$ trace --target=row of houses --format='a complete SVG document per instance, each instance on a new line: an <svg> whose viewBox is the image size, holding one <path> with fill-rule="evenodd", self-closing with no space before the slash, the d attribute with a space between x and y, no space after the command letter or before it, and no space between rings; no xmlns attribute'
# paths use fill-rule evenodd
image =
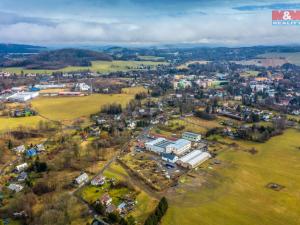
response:
<svg viewBox="0 0 300 225"><path fill-rule="evenodd" d="M45 151L46 150L44 144L40 143L42 144L39 144L35 146L28 149L24 146L26 145L21 145L12 149L12 150L18 154L22 154L25 153L27 157L32 157L36 155L41 152Z"/></svg>

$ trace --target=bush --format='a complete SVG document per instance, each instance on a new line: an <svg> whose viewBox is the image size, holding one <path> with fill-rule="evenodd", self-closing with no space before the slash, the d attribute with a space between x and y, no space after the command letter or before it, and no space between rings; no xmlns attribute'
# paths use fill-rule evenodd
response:
<svg viewBox="0 0 300 225"><path fill-rule="evenodd" d="M55 186L51 186L46 183L42 182L37 183L33 188L33 191L35 194L40 196L47 193L53 192L55 190Z"/></svg>
<svg viewBox="0 0 300 225"><path fill-rule="evenodd" d="M101 215L105 215L105 207L100 201L96 201L92 206L95 211Z"/></svg>
<svg viewBox="0 0 300 225"><path fill-rule="evenodd" d="M34 170L39 173L42 172L43 172L47 171L48 167L46 162L43 162L35 161L34 166Z"/></svg>
<svg viewBox="0 0 300 225"><path fill-rule="evenodd" d="M143 92L139 93L138 92L135 96L136 101L137 100L141 100L146 98L147 97L147 93Z"/></svg>

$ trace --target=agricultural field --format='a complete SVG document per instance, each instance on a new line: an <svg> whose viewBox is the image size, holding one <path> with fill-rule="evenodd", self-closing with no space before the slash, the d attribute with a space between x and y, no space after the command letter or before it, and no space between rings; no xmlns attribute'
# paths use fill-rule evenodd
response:
<svg viewBox="0 0 300 225"><path fill-rule="evenodd" d="M123 104L121 105L126 107L126 104L135 96L130 94L116 94L112 95L100 94L92 94L94 95L79 97L44 97L38 98L32 101L32 105L35 110L41 115L47 118L52 120L63 121L73 120L82 117L86 117L90 115L99 111L103 105L113 103L111 102Z"/></svg>
<svg viewBox="0 0 300 225"><path fill-rule="evenodd" d="M284 59L288 62L292 64L299 65L300 65L300 52L292 52L288 53L268 53L260 55L258 56L261 57L269 59L275 58L280 59Z"/></svg>
<svg viewBox="0 0 300 225"><path fill-rule="evenodd" d="M32 116L30 117L14 118L0 117L0 132L2 132L15 129L21 126L24 127L29 127L33 128L37 126L40 121L45 120L39 116Z"/></svg>
<svg viewBox="0 0 300 225"><path fill-rule="evenodd" d="M147 89L146 89L143 87L139 86L137 87L123 88L122 91L123 94L133 95L137 95L136 94L144 92L147 93Z"/></svg>
<svg viewBox="0 0 300 225"><path fill-rule="evenodd" d="M2 117L0 115L0 132L2 132L15 129L21 126L34 128L38 125L40 121L48 119L58 121L72 122L76 119L83 117L86 118L90 115L99 111L103 105L112 103L113 102L123 104L121 105L125 107L128 102L133 99L135 94L146 91L146 89L142 87L134 87L130 88L126 88L122 90L122 94L115 94L111 95L101 94L96 94L88 96L78 97L40 97L31 101L32 107L40 114L36 116L16 118Z"/></svg>
<svg viewBox="0 0 300 225"><path fill-rule="evenodd" d="M300 188L300 168L299 164L300 150L299 130L286 130L283 135L274 137L267 142L262 144L243 141L221 140L230 143L235 142L236 144L221 145L217 146L219 153L217 159L221 161L221 165L211 165L205 168L200 169L194 173L200 173L204 180L188 177L179 185L178 189L174 190L168 194L169 204L170 206L166 215L163 220L163 225L192 225L196 224L207 225L217 225L221 224L240 225L251 225L255 224L262 225L296 225L300 224L299 214L300 212L299 204ZM280 189L273 189L268 186L273 183L279 185ZM248 150L255 147L257 153L250 153Z"/></svg>
<svg viewBox="0 0 300 225"><path fill-rule="evenodd" d="M162 61L166 58L163 57L153 56L139 56L137 57L141 60L150 61Z"/></svg>
<svg viewBox="0 0 300 225"><path fill-rule="evenodd" d="M249 71L242 72L240 75L243 77L255 77L260 73L258 71L248 70Z"/></svg>
<svg viewBox="0 0 300 225"><path fill-rule="evenodd" d="M12 73L21 74L21 70L25 73L38 73L49 74L53 72L58 72L58 71L62 72L83 71L89 70L94 72L105 73L121 71L140 70L146 69L143 67L149 67L152 69L161 64L166 64L165 62L143 61L92 61L92 66L84 67L69 66L65 68L57 70L47 70L43 69L39 70L25 69L17 67L7 68L3 69L3 71L12 72Z"/></svg>
<svg viewBox="0 0 300 225"><path fill-rule="evenodd" d="M153 131L159 134L163 135L167 137L171 137L175 135L178 137L180 137L182 133L186 131L190 131L202 134L203 135L210 129L216 127L222 127L219 122L223 120L218 118L218 119L210 121L195 117L184 117L186 118L174 119L168 121L168 125L160 126L159 125L159 129L154 129Z"/></svg>
<svg viewBox="0 0 300 225"><path fill-rule="evenodd" d="M271 57L273 58L268 58L264 57L266 58L260 58L247 60L237 61L233 61L234 63L242 65L253 65L267 67L276 67L281 66L286 63L288 63L288 60L284 58L279 58Z"/></svg>

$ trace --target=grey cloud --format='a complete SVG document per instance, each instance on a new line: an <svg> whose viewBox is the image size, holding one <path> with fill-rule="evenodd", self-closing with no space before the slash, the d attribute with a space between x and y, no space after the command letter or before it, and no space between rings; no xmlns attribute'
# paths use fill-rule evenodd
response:
<svg viewBox="0 0 300 225"><path fill-rule="evenodd" d="M237 7L233 7L233 9L241 11L253 11L269 9L270 10L277 10L294 9L300 9L300 3L273 3L275 4L257 5L248 5Z"/></svg>

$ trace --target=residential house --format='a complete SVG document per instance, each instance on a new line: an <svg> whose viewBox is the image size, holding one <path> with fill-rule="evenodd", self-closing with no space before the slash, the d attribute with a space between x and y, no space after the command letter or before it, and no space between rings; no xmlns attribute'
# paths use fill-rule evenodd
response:
<svg viewBox="0 0 300 225"><path fill-rule="evenodd" d="M16 167L16 171L20 173L20 172L24 171L28 168L28 164L26 163L22 163L24 164L21 164L17 166Z"/></svg>
<svg viewBox="0 0 300 225"><path fill-rule="evenodd" d="M100 198L100 201L103 205L108 206L112 203L112 198L108 195L110 194L106 193Z"/></svg>
<svg viewBox="0 0 300 225"><path fill-rule="evenodd" d="M44 145L43 144L40 144L36 145L36 150L39 152L45 151L46 150Z"/></svg>
<svg viewBox="0 0 300 225"><path fill-rule="evenodd" d="M114 204L110 204L106 207L106 211L105 209L106 213L112 213L116 211L117 211L117 209L115 205Z"/></svg>
<svg viewBox="0 0 300 225"><path fill-rule="evenodd" d="M13 183L9 185L8 188L8 189L17 193L23 190L24 187L23 186L18 184Z"/></svg>
<svg viewBox="0 0 300 225"><path fill-rule="evenodd" d="M78 185L82 185L88 182L89 178L87 174L85 173L82 174L78 177L75 179L75 183Z"/></svg>
<svg viewBox="0 0 300 225"><path fill-rule="evenodd" d="M17 178L18 183L19 182L23 182L27 179L28 175L27 173L23 171L24 172L21 172Z"/></svg>
<svg viewBox="0 0 300 225"><path fill-rule="evenodd" d="M37 155L37 150L34 148L32 148L28 150L27 149L26 156L31 157L33 157Z"/></svg>
<svg viewBox="0 0 300 225"><path fill-rule="evenodd" d="M123 202L122 203L118 205L117 210L119 213L124 213L126 210L126 204L127 203Z"/></svg>
<svg viewBox="0 0 300 225"><path fill-rule="evenodd" d="M24 153L26 151L26 147L23 145L21 145L17 147L12 150L19 154Z"/></svg>
<svg viewBox="0 0 300 225"><path fill-rule="evenodd" d="M96 176L91 182L91 185L96 186L101 186L105 184L105 177L101 175Z"/></svg>

